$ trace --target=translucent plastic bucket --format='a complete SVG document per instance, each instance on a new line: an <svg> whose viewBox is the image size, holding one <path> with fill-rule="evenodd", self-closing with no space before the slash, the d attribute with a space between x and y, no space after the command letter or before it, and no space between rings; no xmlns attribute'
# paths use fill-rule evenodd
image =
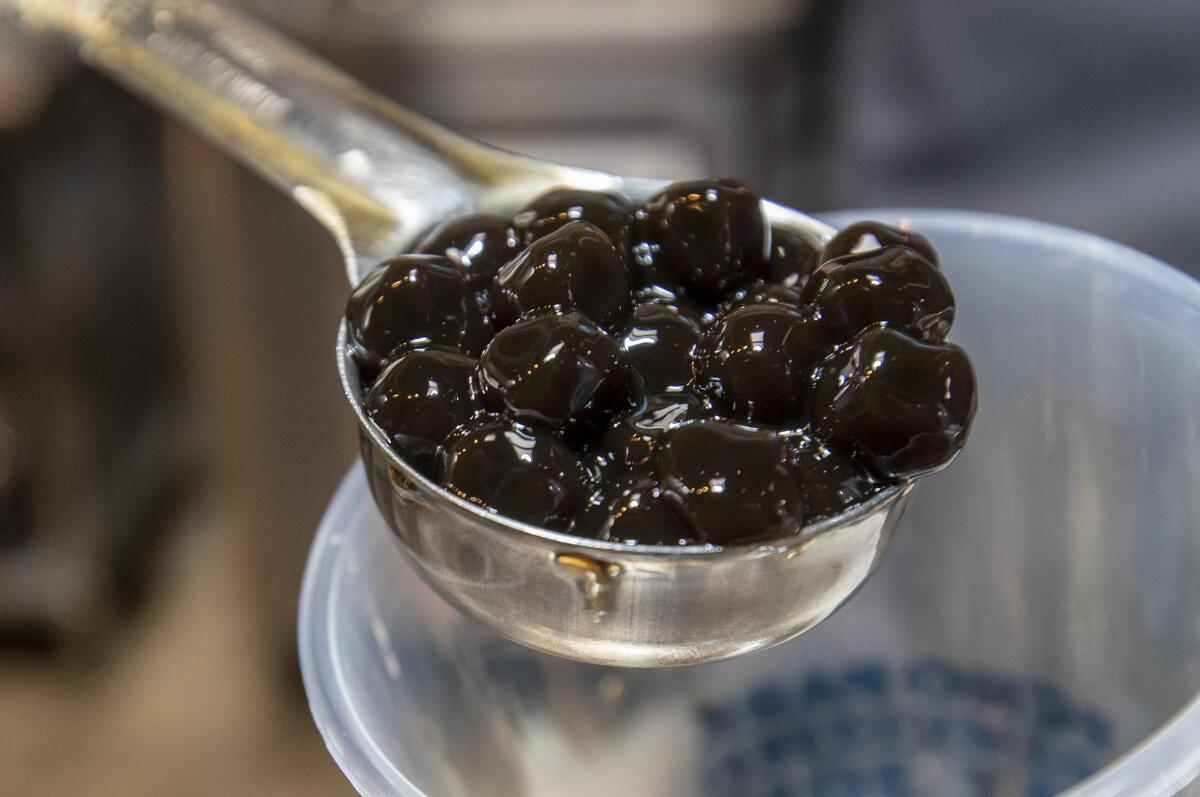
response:
<svg viewBox="0 0 1200 797"><path fill-rule="evenodd" d="M360 467L353 468L331 505L311 552L300 614L300 659L314 717L336 760L363 795L735 795L739 797L914 795L1153 795L1180 794L1200 775L1200 284L1138 253L1087 235L1026 221L964 213L904 213L938 246L960 302L954 337L970 351L979 374L980 408L971 444L951 469L922 483L885 564L859 595L821 627L779 648L719 664L668 670L611 670L539 655L500 638L449 608L416 578L372 504ZM852 217L898 218L886 211L855 213Z"/></svg>

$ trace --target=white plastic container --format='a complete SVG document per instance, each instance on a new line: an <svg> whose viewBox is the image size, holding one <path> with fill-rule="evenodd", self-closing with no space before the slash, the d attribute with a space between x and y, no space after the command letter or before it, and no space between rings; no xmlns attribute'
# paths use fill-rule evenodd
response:
<svg viewBox="0 0 1200 797"><path fill-rule="evenodd" d="M960 304L952 338L968 348L979 375L980 409L969 447L949 470L922 483L885 564L856 598L818 629L779 648L718 664L667 670L616 670L564 661L509 643L451 609L419 580L375 510L359 467L352 469L331 505L312 549L300 611L300 658L312 711L334 757L363 795L736 795L744 797L795 795L1179 795L1200 775L1200 284L1147 257L1092 236L1027 221L967 213L863 211L830 220L905 217L937 245Z"/></svg>

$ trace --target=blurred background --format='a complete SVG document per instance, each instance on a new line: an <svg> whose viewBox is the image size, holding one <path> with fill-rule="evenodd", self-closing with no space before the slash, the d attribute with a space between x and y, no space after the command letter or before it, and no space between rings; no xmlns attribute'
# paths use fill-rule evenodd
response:
<svg viewBox="0 0 1200 797"><path fill-rule="evenodd" d="M355 433L334 372L331 339L347 293L338 254L325 232L293 204L204 141L80 64L69 48L0 25L0 740L0 795L350 794L310 724L294 654L296 601L306 549L326 501L355 455ZM1200 5L1186 0L946 3L935 0L592 0L260 0L241 4L374 88L448 126L514 150L619 173L663 176L742 175L771 197L807 210L891 206L957 207L1027 216L1081 228L1135 247L1200 276Z"/></svg>

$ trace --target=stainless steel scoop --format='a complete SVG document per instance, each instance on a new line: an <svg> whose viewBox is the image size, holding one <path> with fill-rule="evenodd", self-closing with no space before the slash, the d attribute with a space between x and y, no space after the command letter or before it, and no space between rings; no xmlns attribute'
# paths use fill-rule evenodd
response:
<svg viewBox="0 0 1200 797"><path fill-rule="evenodd" d="M244 17L213 3L178 0L0 0L28 26L68 33L81 43L81 56L203 131L291 195L333 234L343 252L347 276L353 285L372 265L412 244L419 233L448 216L479 210L511 214L542 191L558 186L614 190L642 199L661 183L558 165L498 150L456 135L388 101ZM360 374L347 353L345 327L338 334L337 359L345 394L359 421L362 453L376 503L420 573L452 603L511 639L558 655L606 665L655 666L714 661L777 644L818 625L854 593L880 562L913 485L891 487L841 516L806 526L800 534L776 543L724 547L628 545L575 538L493 515L440 489L399 459L362 411ZM763 203L770 222L796 230L820 246L833 230L808 216L772 203Z"/></svg>

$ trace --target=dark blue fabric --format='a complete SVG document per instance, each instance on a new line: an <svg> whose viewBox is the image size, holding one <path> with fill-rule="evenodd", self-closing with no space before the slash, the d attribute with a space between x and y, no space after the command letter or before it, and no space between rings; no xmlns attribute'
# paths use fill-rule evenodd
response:
<svg viewBox="0 0 1200 797"><path fill-rule="evenodd" d="M831 183L833 204L844 207L882 205L957 207L1017 214L1085 229L1141 249L1200 276L1200 4L1194 0L947 2L943 0L846 0L833 4L831 72L834 167Z"/></svg>

